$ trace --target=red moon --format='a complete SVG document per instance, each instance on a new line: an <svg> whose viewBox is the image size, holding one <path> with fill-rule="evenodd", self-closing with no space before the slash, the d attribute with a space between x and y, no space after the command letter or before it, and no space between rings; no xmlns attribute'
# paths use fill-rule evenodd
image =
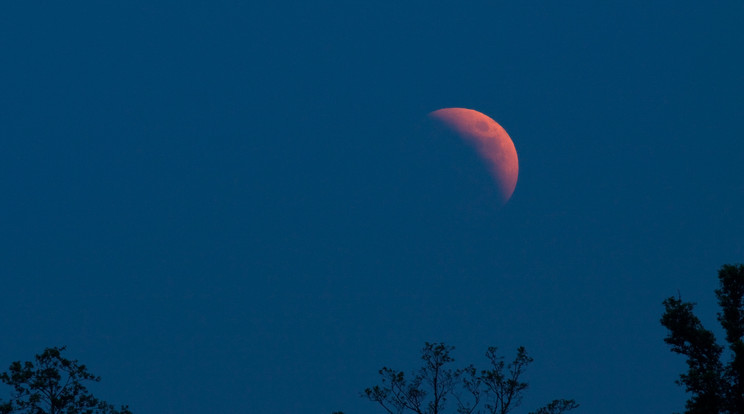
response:
<svg viewBox="0 0 744 414"><path fill-rule="evenodd" d="M467 143L475 147L480 156L485 160L488 168L498 187L503 203L507 202L511 196L516 186L518 175L518 161L516 149L511 139L503 127L489 117L475 110L460 108L445 108L430 112L429 117L452 131Z"/></svg>

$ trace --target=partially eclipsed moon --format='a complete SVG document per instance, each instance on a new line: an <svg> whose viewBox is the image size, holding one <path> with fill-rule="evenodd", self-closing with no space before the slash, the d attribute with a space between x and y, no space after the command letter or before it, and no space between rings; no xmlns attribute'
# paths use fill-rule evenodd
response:
<svg viewBox="0 0 744 414"><path fill-rule="evenodd" d="M489 117L477 111L463 108L445 108L434 111L429 114L430 118L440 123L453 132L469 144L475 147L480 156L486 161L489 171L494 178L504 204L510 198L516 186L518 175L518 161L516 149L510 137L499 124Z"/></svg>

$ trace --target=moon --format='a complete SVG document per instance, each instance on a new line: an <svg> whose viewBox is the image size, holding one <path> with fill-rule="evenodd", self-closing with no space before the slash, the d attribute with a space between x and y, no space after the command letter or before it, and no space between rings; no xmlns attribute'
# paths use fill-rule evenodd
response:
<svg viewBox="0 0 744 414"><path fill-rule="evenodd" d="M453 132L468 144L474 147L485 163L498 188L503 205L509 200L515 189L518 176L518 158L514 144L504 128L491 118L477 111L463 108L444 108L429 113L429 118Z"/></svg>

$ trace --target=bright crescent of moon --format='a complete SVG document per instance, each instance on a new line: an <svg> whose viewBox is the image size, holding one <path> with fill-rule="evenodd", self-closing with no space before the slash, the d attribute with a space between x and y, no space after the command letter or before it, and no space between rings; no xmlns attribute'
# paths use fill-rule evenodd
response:
<svg viewBox="0 0 744 414"><path fill-rule="evenodd" d="M431 112L429 116L454 132L465 141L474 147L487 164L490 172L499 188L503 204L508 201L515 189L519 171L517 153L513 142L503 127L489 117L477 111L463 108L445 108Z"/></svg>

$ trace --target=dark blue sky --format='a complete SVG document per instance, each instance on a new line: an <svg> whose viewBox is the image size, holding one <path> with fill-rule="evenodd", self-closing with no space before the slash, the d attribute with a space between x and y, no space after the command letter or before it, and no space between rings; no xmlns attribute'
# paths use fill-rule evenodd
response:
<svg viewBox="0 0 744 414"><path fill-rule="evenodd" d="M705 324L715 328L716 271L722 264L744 261L744 77L744 10L739 2L624 1L620 2L393 1L375 2L312 1L304 2L178 1L4 2L0 7L0 269L2 273L0 367L60 344L104 379L94 390L107 401L129 403L136 413L331 413L379 413L378 407L357 397L360 390L376 382L379 367L414 368L424 341L444 341L456 346L457 361L480 363L489 344L510 355L522 344L534 357L524 412L557 397L576 398L585 413L669 412L682 409L686 397L674 383L685 364L662 343L661 300L680 291L684 299L696 301ZM427 112L444 107L468 107L490 115L510 133L520 157L520 177L512 200L502 209L494 208L486 175L460 143L431 143L421 126Z"/></svg>

